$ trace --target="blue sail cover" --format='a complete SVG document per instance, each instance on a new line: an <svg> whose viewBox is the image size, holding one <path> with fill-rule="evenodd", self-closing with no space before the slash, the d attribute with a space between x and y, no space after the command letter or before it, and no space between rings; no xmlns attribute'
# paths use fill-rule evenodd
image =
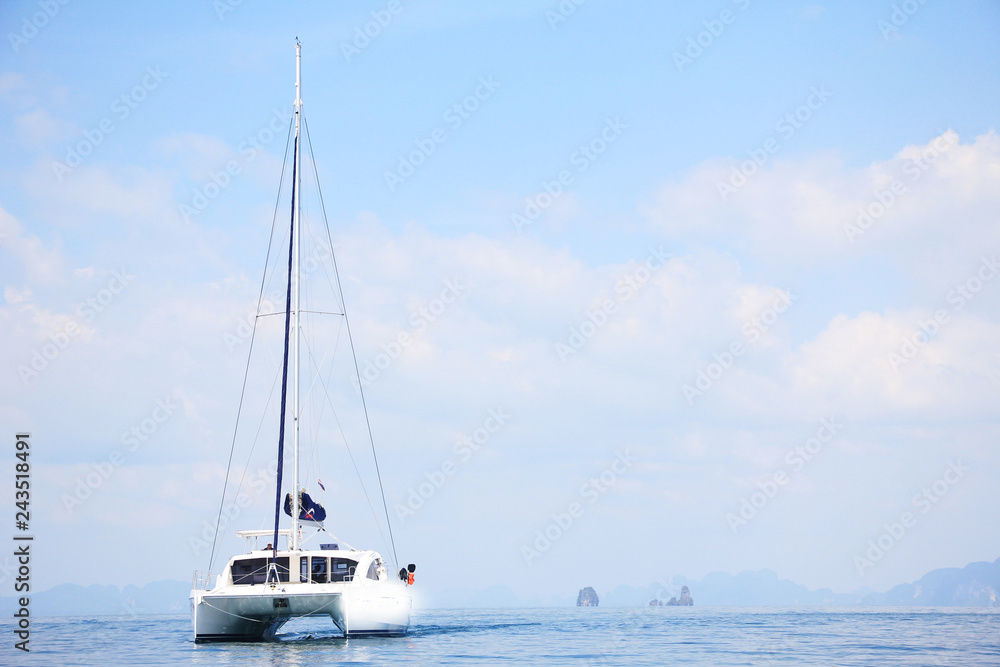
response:
<svg viewBox="0 0 1000 667"><path fill-rule="evenodd" d="M311 521L317 523L322 523L326 517L326 512L324 507L315 501L303 490L300 494L300 510L299 521ZM291 494L287 493L285 498L284 507L284 511L288 516L292 516L292 501Z"/></svg>

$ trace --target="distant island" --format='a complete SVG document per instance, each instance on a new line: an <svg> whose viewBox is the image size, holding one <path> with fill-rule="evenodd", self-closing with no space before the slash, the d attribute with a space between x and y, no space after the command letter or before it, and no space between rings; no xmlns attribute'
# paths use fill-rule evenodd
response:
<svg viewBox="0 0 1000 667"><path fill-rule="evenodd" d="M694 604L688 586L682 586L680 599L672 596L665 606L693 606ZM664 603L656 597L649 602L649 606L664 606Z"/></svg>
<svg viewBox="0 0 1000 667"><path fill-rule="evenodd" d="M579 591L577 599L576 605L581 607L586 606L590 606L597 607L599 604L599 599L595 590L591 587L585 587Z"/></svg>
<svg viewBox="0 0 1000 667"><path fill-rule="evenodd" d="M957 606L1000 607L1000 557L992 563L984 562L971 563L963 568L945 568L931 571L916 582L897 585L885 593L870 593L859 602L864 605L923 606Z"/></svg>

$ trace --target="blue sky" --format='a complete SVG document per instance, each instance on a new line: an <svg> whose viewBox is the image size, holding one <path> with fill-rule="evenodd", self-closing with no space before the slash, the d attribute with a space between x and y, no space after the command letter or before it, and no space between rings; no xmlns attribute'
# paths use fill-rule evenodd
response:
<svg viewBox="0 0 1000 667"><path fill-rule="evenodd" d="M37 531L50 550L37 567L40 585L185 579L207 559L187 543L218 499L247 348L229 339L254 307L270 227L294 82L294 39L303 44L303 96L362 365L403 332L414 339L368 389L400 559L418 562L429 590L486 587L476 573L501 568L519 595L543 601L587 585L645 584L667 573L689 575L766 567L813 587L882 589L940 567L996 558L1000 541L985 508L996 505L999 282L987 278L998 235L1000 11L996 3L714 3L584 2L557 22L560 3L526 0L487 7L449 1L300 3L288 10L249 0L233 6L205 1L152 6L77 3L9 2L0 9L6 44L0 51L0 276L3 283L0 412L6 432L29 428L39 443L34 470ZM778 472L788 471L787 454L814 434L826 417L846 426L743 527L733 530L727 517ZM515 415L412 516L399 516L410 492L457 455L452 446L500 407ZM870 569L855 561L875 539L958 459L973 467ZM525 558L524 548L627 448L637 459L540 558ZM179 545L150 571L127 559L88 557L85 581L57 566L61 545ZM179 405L79 506L62 499L124 444L121 435L155 413L158 400ZM445 290L447 279L468 287L436 320L417 332L412 319ZM568 357L558 349L610 298L616 311ZM636 560L628 571L593 571L594 545L613 545ZM684 393L735 342L745 348L701 396ZM563 172L571 179L525 229L511 223ZM20 369L72 324L80 332L35 375ZM641 276L652 249L672 256L627 297L616 289L624 278ZM428 140L435 150L392 188L385 175ZM767 159L726 198L719 189L746 160L763 153ZM891 357L943 311L933 336L901 364ZM378 536L353 514L337 534L355 544ZM351 40L376 16L391 17L366 46L350 53ZM848 229L881 195L889 204L861 234ZM52 168L82 144L89 153L69 172ZM979 289L959 307L954 290L978 277ZM267 512L264 497L253 499L253 528ZM579 148L596 141L602 152L581 162ZM79 308L105 292L100 311ZM208 191L205 210L183 212ZM472 104L459 124L451 108Z"/></svg>

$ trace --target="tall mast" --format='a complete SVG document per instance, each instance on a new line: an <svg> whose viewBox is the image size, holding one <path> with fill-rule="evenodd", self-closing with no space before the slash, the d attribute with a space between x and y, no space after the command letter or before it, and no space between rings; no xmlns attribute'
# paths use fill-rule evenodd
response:
<svg viewBox="0 0 1000 667"><path fill-rule="evenodd" d="M300 341L300 282L299 278L301 226L301 207L300 184L301 180L300 157L301 97L301 63L300 44L297 38L296 43L296 97L294 105L295 109L295 141L294 157L296 178L293 184L296 204L293 214L294 218L294 239L290 241L295 244L293 273L294 279L294 303L292 313L294 332L293 408L293 473L292 496L292 531L289 548L296 551L299 547L299 518L300 512L299 479L299 424L300 408L299 403Z"/></svg>

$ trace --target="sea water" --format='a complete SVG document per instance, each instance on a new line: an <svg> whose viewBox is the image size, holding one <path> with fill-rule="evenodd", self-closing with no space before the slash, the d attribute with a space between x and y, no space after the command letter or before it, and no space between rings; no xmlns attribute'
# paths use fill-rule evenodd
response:
<svg viewBox="0 0 1000 667"><path fill-rule="evenodd" d="M4 621L0 665L171 665L296 666L341 664L362 665L432 664L451 665L754 665L879 665L1000 665L1000 609L942 608L719 608L697 607L485 609L415 611L409 636L398 638L339 638L328 618L298 619L286 625L275 642L193 644L190 618L184 615L32 618L29 654L14 649L13 626Z"/></svg>

